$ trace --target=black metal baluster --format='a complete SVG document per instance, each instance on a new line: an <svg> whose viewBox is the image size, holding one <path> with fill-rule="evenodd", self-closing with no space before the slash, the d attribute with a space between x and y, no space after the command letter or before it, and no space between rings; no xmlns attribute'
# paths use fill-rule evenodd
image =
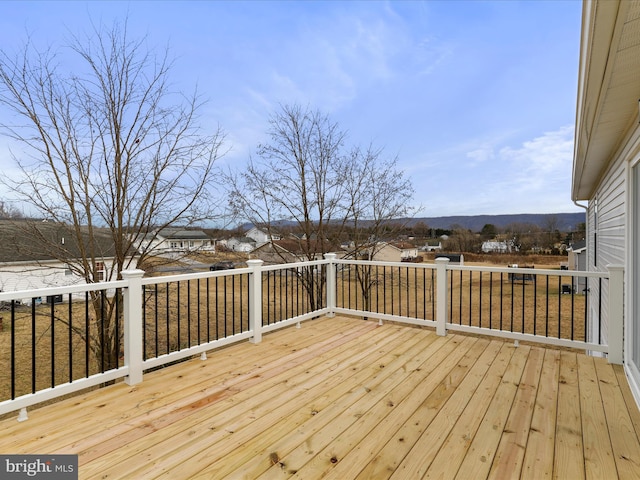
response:
<svg viewBox="0 0 640 480"><path fill-rule="evenodd" d="M561 284L561 280L562 282L561 276L558 276L558 293L559 291L558 298L558 338L561 338L561 305L562 298L561 290L562 292Z"/></svg>
<svg viewBox="0 0 640 480"><path fill-rule="evenodd" d="M266 274L267 278L266 286L267 296L266 300L267 308L267 325L269 325L271 316L270 315L271 311L271 307L270 286L270 282L271 272L267 270Z"/></svg>
<svg viewBox="0 0 640 480"><path fill-rule="evenodd" d="M574 310L575 306L574 299L575 294L573 286L573 282L572 280L571 293L571 340L574 340Z"/></svg>
<svg viewBox="0 0 640 480"><path fill-rule="evenodd" d="M224 326L224 337L226 338L228 337L227 324L227 308L228 304L227 297L227 291L228 277L224 275L224 285L223 289L224 293L223 300L224 310L223 308Z"/></svg>
<svg viewBox="0 0 640 480"><path fill-rule="evenodd" d="M89 293L85 291L85 377L89 378L90 374L89 362L90 338L90 333L89 310Z"/></svg>
<svg viewBox="0 0 640 480"><path fill-rule="evenodd" d="M514 311L514 299L515 301L514 294L514 288L515 274L511 273L513 274L510 274L511 280L511 312L510 327L510 331L513 332Z"/></svg>
<svg viewBox="0 0 640 480"><path fill-rule="evenodd" d="M105 310L105 293L103 289L100 293L100 322L101 358L101 373L105 373Z"/></svg>
<svg viewBox="0 0 640 480"><path fill-rule="evenodd" d="M142 285L142 325L143 347L143 360L149 359L147 352L147 304L146 285ZM118 290L116 290L116 298L118 294Z"/></svg>
<svg viewBox="0 0 640 480"><path fill-rule="evenodd" d="M201 282L199 277L196 282L197 288L197 303L196 307L197 311L196 313L197 317L197 345L200 345L202 343L201 340Z"/></svg>
<svg viewBox="0 0 640 480"><path fill-rule="evenodd" d="M469 274L469 324L467 325L471 326L472 324L472 313L473 307L472 309L473 289L473 273L470 269Z"/></svg>
<svg viewBox="0 0 640 480"><path fill-rule="evenodd" d="M393 275L394 267L390 267L391 275L391 315L394 315L394 301L395 293L394 284L394 280Z"/></svg>
<svg viewBox="0 0 640 480"><path fill-rule="evenodd" d="M116 357L115 362L116 368L119 368L120 352L120 323L121 305L120 301L121 293L121 289L116 289L115 296L115 340L116 346L115 353ZM146 323L143 323L143 335L146 328Z"/></svg>
<svg viewBox="0 0 640 480"><path fill-rule="evenodd" d="M207 341L208 344L211 340L211 335L210 337L211 329L211 309L210 286L210 277L206 277L206 321Z"/></svg>
<svg viewBox="0 0 640 480"><path fill-rule="evenodd" d="M504 272L500 272L500 309L499 322L500 330L503 330L503 302L504 280Z"/></svg>
<svg viewBox="0 0 640 480"><path fill-rule="evenodd" d="M165 314L166 328L166 353L169 354L170 352L170 284L166 282L165 287L165 291L166 303L165 308L166 316Z"/></svg>
<svg viewBox="0 0 640 480"><path fill-rule="evenodd" d="M231 300L232 320L232 334L233 336L236 332L235 315L235 291L236 275L232 275L231 278L231 282L232 296Z"/></svg>
<svg viewBox="0 0 640 480"><path fill-rule="evenodd" d="M547 275L546 278L546 289L545 310L545 337L549 337L549 315L550 313L549 308L550 310L549 301L549 275Z"/></svg>
<svg viewBox="0 0 640 480"><path fill-rule="evenodd" d="M538 275L534 273L533 278L534 286L533 284L534 292L534 300L533 305L534 303L533 314L533 334L536 335L537 333L537 279Z"/></svg>
<svg viewBox="0 0 640 480"><path fill-rule="evenodd" d="M15 309L16 301L11 299L11 398L12 400L16 398L16 387L15 383L16 379L16 333L15 329L16 321Z"/></svg>
<svg viewBox="0 0 640 480"><path fill-rule="evenodd" d="M479 274L480 275L479 282L479 326L481 329L482 325L482 311L483 307L482 298L482 271L480 271Z"/></svg>
<svg viewBox="0 0 640 480"><path fill-rule="evenodd" d="M36 393L36 298L32 298L31 309L31 325L32 329L31 336L31 345L32 349L31 353L32 369L32 393Z"/></svg>
<svg viewBox="0 0 640 480"><path fill-rule="evenodd" d="M154 335L154 356L157 357L159 356L159 320L158 316L159 306L159 300L158 298L159 294L159 290L157 282L154 286L154 313L155 311L154 318L155 316L154 322L154 326L155 330Z"/></svg>
<svg viewBox="0 0 640 480"><path fill-rule="evenodd" d="M216 333L216 340L220 339L219 338L219 288L218 281L219 277L215 276L215 309L216 327L215 329Z"/></svg>
<svg viewBox="0 0 640 480"><path fill-rule="evenodd" d="M51 339L50 362L51 366L50 379L50 384L51 388L55 388L55 303L52 295L50 301L50 323Z"/></svg>
<svg viewBox="0 0 640 480"><path fill-rule="evenodd" d="M383 295L384 299L383 304L383 313L386 314L386 307L387 303L386 298L386 284L387 280L386 271L387 266L383 266Z"/></svg>
<svg viewBox="0 0 640 480"><path fill-rule="evenodd" d="M493 271L489 272L489 284L490 282L489 289L489 328L493 330L493 299L494 301L493 292Z"/></svg>
<svg viewBox="0 0 640 480"><path fill-rule="evenodd" d="M191 285L192 281L187 279L187 347L190 348L191 346L191 331L192 327L191 322Z"/></svg>
<svg viewBox="0 0 640 480"><path fill-rule="evenodd" d="M599 286L598 291L599 291L598 308L598 344L602 346L602 278L599 278L598 281Z"/></svg>
<svg viewBox="0 0 640 480"><path fill-rule="evenodd" d="M525 278L526 280L528 274L523 274L522 277L522 308L521 329L521 333L524 333L525 327L525 306L526 288L525 290L526 282Z"/></svg>
<svg viewBox="0 0 640 480"><path fill-rule="evenodd" d="M72 303L72 295L68 294L68 341L69 363L69 383L73 381L73 326Z"/></svg>

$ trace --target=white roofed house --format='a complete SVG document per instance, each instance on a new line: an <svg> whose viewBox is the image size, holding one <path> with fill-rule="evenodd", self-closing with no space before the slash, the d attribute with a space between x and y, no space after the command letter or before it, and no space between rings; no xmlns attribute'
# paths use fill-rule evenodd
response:
<svg viewBox="0 0 640 480"><path fill-rule="evenodd" d="M602 312L593 308L589 313L589 331L592 336L600 335L607 340L612 309L621 309L624 325L622 358L624 369L637 402L640 401L640 127L639 110L640 88L640 1L601 1L584 2L578 85L578 95L571 195L574 201L587 202L587 271L604 272L612 265L624 267L624 285L610 286L608 282L589 281L589 295L607 297L610 288L620 288L620 305L606 305Z"/></svg>
<svg viewBox="0 0 640 480"><path fill-rule="evenodd" d="M259 228L254 226L246 232L245 237L255 240L256 246L260 246L266 243L273 241L277 241L281 239L281 236L272 232L270 233Z"/></svg>
<svg viewBox="0 0 640 480"><path fill-rule="evenodd" d="M226 243L226 248L231 251L248 253L253 251L256 247L256 242L254 239L247 237L233 237L228 239Z"/></svg>
<svg viewBox="0 0 640 480"><path fill-rule="evenodd" d="M484 253L510 253L518 250L517 246L515 246L513 240L506 241L504 240L492 240L488 241L483 241L481 248Z"/></svg>
<svg viewBox="0 0 640 480"><path fill-rule="evenodd" d="M436 240L431 239L433 240L427 240L421 250L428 252L438 251L442 250L442 241L440 240L434 239Z"/></svg>
<svg viewBox="0 0 640 480"><path fill-rule="evenodd" d="M215 241L201 229L181 227L167 227L158 231L154 231L147 234L142 242L144 247L150 247L150 251L154 254L172 257L182 255L189 252L201 251L215 253Z"/></svg>

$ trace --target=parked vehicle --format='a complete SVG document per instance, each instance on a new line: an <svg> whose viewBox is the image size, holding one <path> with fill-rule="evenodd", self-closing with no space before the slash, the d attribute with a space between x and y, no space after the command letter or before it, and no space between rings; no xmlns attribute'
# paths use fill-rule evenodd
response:
<svg viewBox="0 0 640 480"><path fill-rule="evenodd" d="M209 267L210 272L211 271L217 271L230 269L234 269L235 267L234 263L231 261L222 261L214 264Z"/></svg>

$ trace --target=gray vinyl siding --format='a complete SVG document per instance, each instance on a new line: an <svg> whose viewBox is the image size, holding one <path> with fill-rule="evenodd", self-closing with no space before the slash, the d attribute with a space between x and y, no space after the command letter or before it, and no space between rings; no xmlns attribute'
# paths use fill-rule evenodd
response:
<svg viewBox="0 0 640 480"><path fill-rule="evenodd" d="M626 163L620 156L603 178L589 206L588 219L588 251L589 271L607 272L607 265L614 264L626 265L626 192L627 188ZM600 333L603 340L607 341L608 321L608 281L590 280L589 293L592 300L590 304L590 317L594 323L594 327L590 330L594 336L598 334L598 314L602 312ZM598 305L598 298L602 302L600 309Z"/></svg>

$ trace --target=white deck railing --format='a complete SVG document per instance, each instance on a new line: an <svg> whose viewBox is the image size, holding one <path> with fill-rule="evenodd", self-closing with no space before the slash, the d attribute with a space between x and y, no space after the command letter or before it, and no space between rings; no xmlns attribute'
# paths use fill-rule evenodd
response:
<svg viewBox="0 0 640 480"><path fill-rule="evenodd" d="M622 317L623 269L612 265L606 273L451 265L447 259L438 259L435 264L348 261L329 254L321 261L265 266L261 260L249 260L248 268L148 278L139 270L123 271L123 280L86 285L0 293L4 324L0 353L11 376L0 387L5 390L0 405L0 414L20 410L19 420L26 419L26 407L67 394L122 378L129 384L141 383L144 371L194 355L206 356L206 351L235 342L246 340L259 343L264 333L323 315L345 314L431 327L441 336L450 331L460 331L600 352L608 356L610 362L622 363ZM36 366L41 357L35 336L46 339L46 353L55 364L58 345L68 342L69 357L75 351L73 340L81 327L61 318L68 308L68 319L76 318L77 304L88 305L91 292L103 292L104 297L122 291L123 305L114 307L122 319L121 356L108 370L90 371L88 363L80 375L70 357L68 380L57 379L59 365L51 365L51 372ZM20 371L20 351L20 344L30 347L31 386L26 394L15 387ZM20 305L26 299L52 297L62 294L67 303L50 306ZM100 332L85 335L84 355L89 363L89 341L96 341ZM581 293L574 290L575 278L595 286ZM211 336L209 329L223 321L226 334ZM161 334L168 350L162 354L157 347ZM562 295L565 283L571 284L569 296ZM48 383L43 389L40 378L43 369ZM304 296L313 291L314 300L310 305ZM156 349L150 352L146 345L155 343ZM60 321L67 326L56 333ZM88 333L90 318L85 318Z"/></svg>

